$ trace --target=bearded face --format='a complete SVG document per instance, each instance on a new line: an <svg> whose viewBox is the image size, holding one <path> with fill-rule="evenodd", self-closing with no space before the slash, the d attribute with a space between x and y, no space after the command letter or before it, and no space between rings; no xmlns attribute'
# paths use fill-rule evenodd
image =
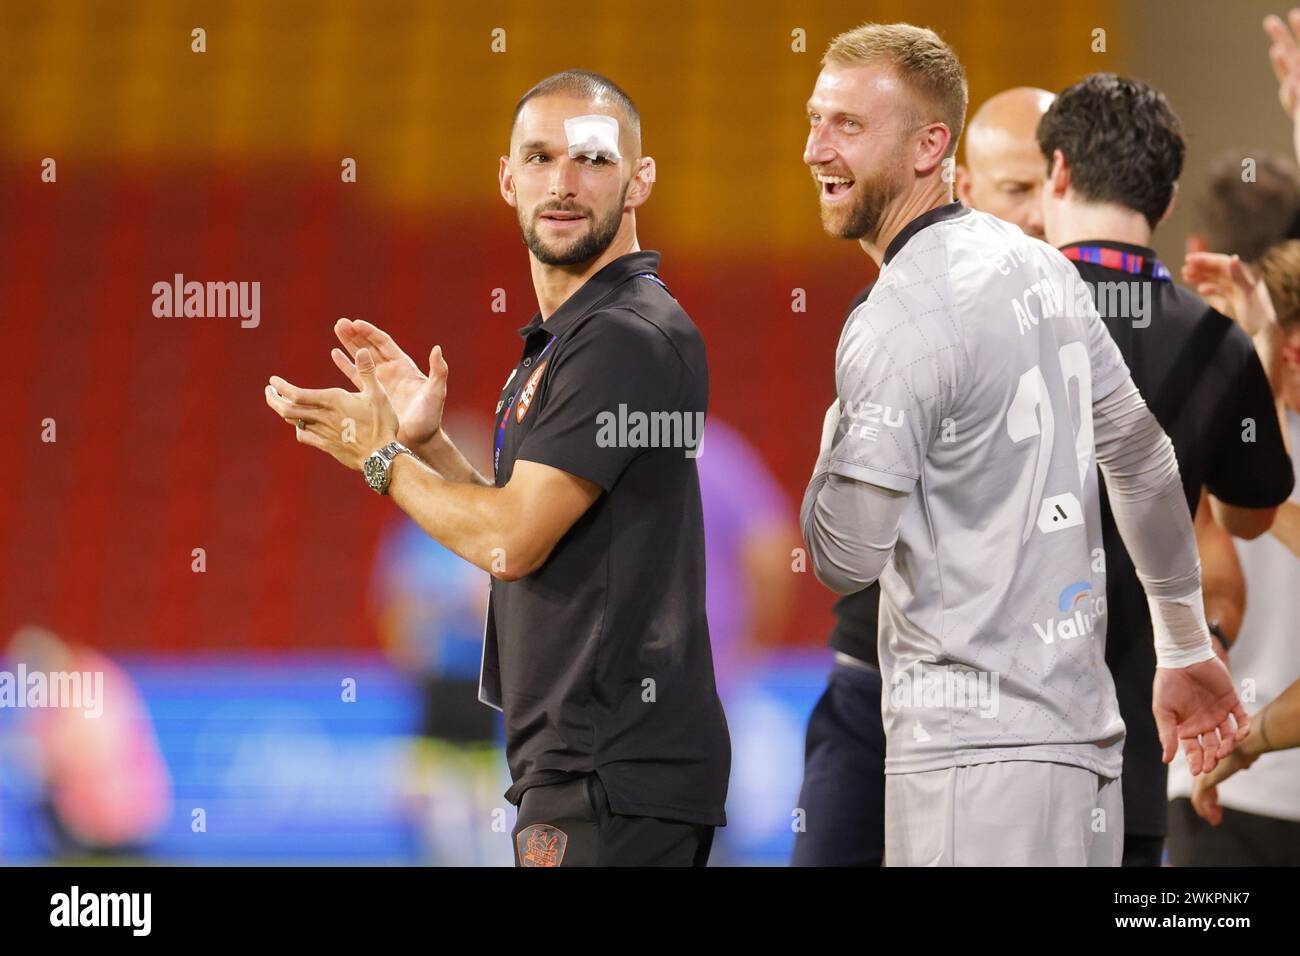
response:
<svg viewBox="0 0 1300 956"><path fill-rule="evenodd" d="M572 266L591 261L603 253L613 241L620 227L628 185L624 183L616 203L602 213L571 200L561 201L552 199L540 203L529 212L519 207L518 216L525 244L538 261L551 266Z"/></svg>
<svg viewBox="0 0 1300 956"><path fill-rule="evenodd" d="M905 184L899 167L893 164L886 164L871 173L855 173L850 169L814 170L813 177L819 188L821 221L827 233L837 238L856 240L875 235L879 228L883 213L888 204L904 190Z"/></svg>

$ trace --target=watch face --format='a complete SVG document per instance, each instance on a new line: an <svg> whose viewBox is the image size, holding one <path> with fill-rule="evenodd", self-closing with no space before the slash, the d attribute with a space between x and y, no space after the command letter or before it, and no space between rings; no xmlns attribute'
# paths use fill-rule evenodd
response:
<svg viewBox="0 0 1300 956"><path fill-rule="evenodd" d="M365 460L363 467L363 474L368 484L374 489L378 490L384 487L385 471L382 459L377 455L373 455Z"/></svg>

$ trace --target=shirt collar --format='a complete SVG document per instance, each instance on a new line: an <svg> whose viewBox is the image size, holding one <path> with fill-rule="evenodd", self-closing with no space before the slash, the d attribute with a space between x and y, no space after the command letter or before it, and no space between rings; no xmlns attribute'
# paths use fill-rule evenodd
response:
<svg viewBox="0 0 1300 956"><path fill-rule="evenodd" d="M884 254L882 265L887 265L902 249L907 242L917 233L928 226L967 214L970 210L963 206L959 200L937 207L919 216L906 225L890 243Z"/></svg>
<svg viewBox="0 0 1300 956"><path fill-rule="evenodd" d="M1059 247L1062 250L1077 247L1101 247L1129 253L1152 259L1158 258L1156 252L1153 248L1121 242L1106 240L1084 240L1065 244Z"/></svg>
<svg viewBox="0 0 1300 956"><path fill-rule="evenodd" d="M658 251L645 250L626 254L611 261L592 276L576 291L543 323L540 312L535 314L528 324L518 330L520 336L526 338L539 328L554 336L559 336L577 320L587 314L625 281L639 274L650 273L657 274L660 258Z"/></svg>

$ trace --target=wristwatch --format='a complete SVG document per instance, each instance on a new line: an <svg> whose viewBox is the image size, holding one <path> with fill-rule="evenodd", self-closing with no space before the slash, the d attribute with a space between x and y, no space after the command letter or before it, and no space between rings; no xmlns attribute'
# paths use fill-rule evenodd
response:
<svg viewBox="0 0 1300 956"><path fill-rule="evenodd" d="M363 474L368 485L376 492L382 495L387 494L390 479L392 462L400 454L414 455L409 449L398 441L392 441L373 452L363 463Z"/></svg>

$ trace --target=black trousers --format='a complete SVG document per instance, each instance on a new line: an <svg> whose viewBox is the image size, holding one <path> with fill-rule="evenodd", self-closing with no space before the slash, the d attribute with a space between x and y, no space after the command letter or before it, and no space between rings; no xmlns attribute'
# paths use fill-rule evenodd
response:
<svg viewBox="0 0 1300 956"><path fill-rule="evenodd" d="M1124 837L1122 867L1160 867L1162 863L1164 844L1164 837L1160 836L1126 833Z"/></svg>
<svg viewBox="0 0 1300 956"><path fill-rule="evenodd" d="M528 788L521 798L514 835L516 866L705 866L711 849L715 827L647 817L615 814L610 810L606 792L596 773L590 773L555 783Z"/></svg>
<svg viewBox="0 0 1300 956"><path fill-rule="evenodd" d="M881 710L882 677L877 669L868 670L837 662L832 667L826 689L810 716L805 747L805 772L798 805L803 811L803 831L796 831L792 866L881 866L884 854L885 750L886 745Z"/></svg>
<svg viewBox="0 0 1300 956"><path fill-rule="evenodd" d="M1264 816L1223 807L1223 821L1216 828L1198 816L1187 798L1177 798L1169 802L1169 830L1167 839L1170 863L1175 866L1300 866L1300 822Z"/></svg>

